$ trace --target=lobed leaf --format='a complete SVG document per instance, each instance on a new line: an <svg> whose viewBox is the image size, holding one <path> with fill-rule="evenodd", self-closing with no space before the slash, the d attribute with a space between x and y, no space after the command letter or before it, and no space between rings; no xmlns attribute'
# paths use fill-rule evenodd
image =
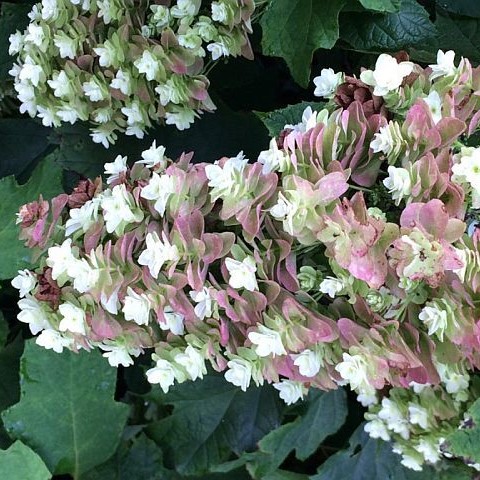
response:
<svg viewBox="0 0 480 480"><path fill-rule="evenodd" d="M428 12L418 3L414 0L403 0L399 12L383 14L373 14L369 12L361 13L349 13L341 16L341 36L354 50L377 52L400 50L419 45L435 36L437 32L435 27L429 18Z"/></svg>
<svg viewBox="0 0 480 480"><path fill-rule="evenodd" d="M326 2L320 2L316 0L275 0L269 4L260 21L263 33L262 40L262 48L264 55L277 56L284 58L295 80L305 88L308 84L311 64L314 52L320 48L330 49L334 46L339 36L338 16L345 3L345 0L330 0Z"/></svg>
<svg viewBox="0 0 480 480"><path fill-rule="evenodd" d="M11 437L22 440L42 457L50 471L58 474L69 473L76 479L83 473L107 460L115 452L128 416L129 406L113 401L116 379L116 370L111 368L98 351L75 353L67 351L60 354L38 347L33 340L25 342L25 351L21 360L21 400L2 414L5 427Z"/></svg>

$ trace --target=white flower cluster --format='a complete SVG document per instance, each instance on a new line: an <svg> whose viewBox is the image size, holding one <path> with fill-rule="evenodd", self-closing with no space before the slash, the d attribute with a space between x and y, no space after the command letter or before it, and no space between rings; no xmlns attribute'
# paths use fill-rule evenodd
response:
<svg viewBox="0 0 480 480"><path fill-rule="evenodd" d="M126 0L92 0L81 2L74 0L44 0L34 6L29 16L31 21L26 30L11 35L9 53L19 57L10 72L15 79L15 90L21 103L20 112L41 118L43 125L57 127L62 123L73 124L78 121L90 121L96 125L91 134L94 142L103 144L106 148L117 139L116 131L142 138L146 129L160 119L180 130L188 128L202 111L213 111L215 107L208 94L209 81L204 74L207 55L214 61L221 57L242 55L251 57L248 36L251 32L250 17L254 9L253 0L219 0L205 6L201 0L178 0L169 7L152 2L139 3ZM145 26L139 23L141 18L147 18Z"/></svg>

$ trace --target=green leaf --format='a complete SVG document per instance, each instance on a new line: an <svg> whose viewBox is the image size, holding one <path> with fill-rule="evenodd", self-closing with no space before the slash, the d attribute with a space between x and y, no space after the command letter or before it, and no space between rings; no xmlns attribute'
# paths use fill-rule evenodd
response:
<svg viewBox="0 0 480 480"><path fill-rule="evenodd" d="M0 451L0 478L7 480L47 480L51 479L51 474L39 456L27 446L17 440L8 450Z"/></svg>
<svg viewBox="0 0 480 480"><path fill-rule="evenodd" d="M456 60L457 64L461 55L468 58L474 65L480 63L480 20L472 18L451 16L446 13L443 15L437 15L435 25L438 32L438 36L431 40L418 45L410 52L413 59L427 63L436 63L436 57L438 49L447 50L453 49L457 55Z"/></svg>
<svg viewBox="0 0 480 480"><path fill-rule="evenodd" d="M120 439L128 414L129 406L113 401L116 379L116 370L110 367L98 351L75 353L68 351L59 354L39 347L31 340L25 344L25 351L21 360L21 400L2 414L2 418L10 436L20 439L40 455L50 470L55 473L70 473L76 480L83 473L107 460L115 451Z"/></svg>
<svg viewBox="0 0 480 480"><path fill-rule="evenodd" d="M82 475L82 480L183 480L175 472L166 469L163 465L163 457L162 452L156 444L142 433L129 442L122 442L116 453L109 461Z"/></svg>
<svg viewBox="0 0 480 480"><path fill-rule="evenodd" d="M326 2L315 0L275 0L270 3L261 18L260 22L262 29L262 50L265 55L278 56L284 58L295 80L305 88L308 84L313 53L320 48L329 49L334 46L339 36L338 16L346 0L330 0Z"/></svg>
<svg viewBox="0 0 480 480"><path fill-rule="evenodd" d="M339 479L358 480L421 480L430 479L443 480L452 479L452 471L456 480L467 480L468 476L464 476L467 469L448 462L449 467L444 466L444 471L440 473L440 468L436 469L432 467L424 466L422 471L418 472L406 468L401 465L401 456L392 452L392 444L370 438L361 425L354 433L350 439L348 448L337 453L326 460L319 469L317 475L312 476L310 480L335 480Z"/></svg>
<svg viewBox="0 0 480 480"><path fill-rule="evenodd" d="M436 0L437 7L441 9L458 15L462 15L471 17L480 18L480 3L476 0Z"/></svg>
<svg viewBox="0 0 480 480"><path fill-rule="evenodd" d="M297 104L287 106L287 107L270 112L265 113L261 112L257 112L257 115L268 129L270 136L277 137L287 124L291 124L293 125L301 122L303 112L307 107L311 107L315 111L319 111L323 108L325 104L320 102L302 102Z"/></svg>
<svg viewBox="0 0 480 480"><path fill-rule="evenodd" d="M336 433L346 420L347 408L346 393L342 388L334 391L324 392L317 390L313 390L309 393L308 402L308 408L305 415L298 417L295 421L286 424L266 435L259 443L259 454L252 470L256 478L262 478L271 473L279 467L291 451L295 449L297 458L303 460L311 456L328 436Z"/></svg>
<svg viewBox="0 0 480 480"><path fill-rule="evenodd" d="M17 176L26 174L34 165L37 159L45 154L49 146L49 142L47 136L51 133L51 129L46 128L34 120L27 118L0 118L0 143L2 146L2 160L0 163L0 177L2 177L13 174Z"/></svg>
<svg viewBox="0 0 480 480"><path fill-rule="evenodd" d="M23 31L30 21L27 15L31 9L31 5L5 2L1 2L0 7L0 44L2 47L0 50L0 81L1 81L11 78L8 73L12 66L14 59L8 55L9 36L17 30Z"/></svg>
<svg viewBox="0 0 480 480"><path fill-rule="evenodd" d="M465 458L476 463L480 462L480 399L475 401L469 409L467 415L471 420L467 422L466 428L457 430L447 437L450 452L457 456Z"/></svg>
<svg viewBox="0 0 480 480"><path fill-rule="evenodd" d="M184 383L175 387L166 395L160 395L161 402L175 406L173 413L167 417L151 424L147 428L147 432L164 450L166 459L171 462L178 472L185 475L196 475L205 473L228 458L232 451L238 454L246 450L254 450L259 439L280 424L280 411L277 393L269 386L262 388L250 388L245 393L224 380L222 376L210 374L201 381Z"/></svg>
<svg viewBox="0 0 480 480"><path fill-rule="evenodd" d="M0 217L2 221L0 228L0 250L2 254L2 260L0 264L0 280L11 278L16 275L18 270L30 266L30 250L26 248L18 238L19 232L16 222L16 215L21 205L38 199L41 193L45 199L51 198L62 191L61 180L61 168L51 160L44 160L37 166L28 182L23 185L18 185L13 175L0 180L0 197L2 201L0 205Z"/></svg>
<svg viewBox="0 0 480 480"><path fill-rule="evenodd" d="M378 52L399 50L418 45L436 36L436 30L429 18L428 12L414 0L402 0L401 8L398 12L385 14L359 13L350 13L342 15L340 29L342 37L354 50Z"/></svg>
<svg viewBox="0 0 480 480"><path fill-rule="evenodd" d="M4 348L0 349L0 412L19 401L20 396L19 375L20 358L22 354L24 345L22 339L19 335L14 341L10 343ZM3 449L7 447L12 443L4 429L2 421L0 419L0 445Z"/></svg>
<svg viewBox="0 0 480 480"><path fill-rule="evenodd" d="M391 13L400 11L401 0L358 0L362 5L365 9L382 12L387 12Z"/></svg>

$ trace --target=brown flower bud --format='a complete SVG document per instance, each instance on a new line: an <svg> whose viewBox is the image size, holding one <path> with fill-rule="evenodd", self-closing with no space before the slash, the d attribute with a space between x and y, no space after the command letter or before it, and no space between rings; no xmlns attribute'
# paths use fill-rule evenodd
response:
<svg viewBox="0 0 480 480"><path fill-rule="evenodd" d="M35 294L35 298L40 301L48 302L55 311L58 308L60 299L61 292L60 288L57 283L52 277L52 269L48 267L45 267L44 271L38 275L38 288Z"/></svg>
<svg viewBox="0 0 480 480"><path fill-rule="evenodd" d="M69 196L68 203L69 208L79 208L94 197L96 191L99 185L99 177L93 182L89 179L81 180Z"/></svg>
<svg viewBox="0 0 480 480"><path fill-rule="evenodd" d="M344 83L338 86L334 99L336 104L345 109L349 107L354 101L358 101L362 106L365 116L367 119L374 114L381 114L386 116L387 112L384 106L383 98L379 97L373 95L368 85L354 77L346 76Z"/></svg>
<svg viewBox="0 0 480 480"><path fill-rule="evenodd" d="M38 221L46 217L48 213L49 209L49 203L43 200L42 196L40 196L39 200L21 206L18 215L18 219L17 223L20 223L21 228L26 228L31 226Z"/></svg>

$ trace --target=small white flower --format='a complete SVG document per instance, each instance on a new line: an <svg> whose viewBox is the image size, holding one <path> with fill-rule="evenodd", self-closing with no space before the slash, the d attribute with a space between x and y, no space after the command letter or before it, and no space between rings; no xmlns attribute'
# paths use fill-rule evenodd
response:
<svg viewBox="0 0 480 480"><path fill-rule="evenodd" d="M471 185L476 194L480 194L480 148L462 148L461 152L454 157L455 162L452 168L452 181L459 183L467 183Z"/></svg>
<svg viewBox="0 0 480 480"><path fill-rule="evenodd" d="M331 298L335 298L335 296L343 290L345 286L341 279L329 276L322 281L319 287L319 289L322 293L326 294Z"/></svg>
<svg viewBox="0 0 480 480"><path fill-rule="evenodd" d="M279 192L277 202L271 209L270 207L269 213L276 219L280 221L284 221L288 218L294 216L297 209L296 206L285 197L282 192Z"/></svg>
<svg viewBox="0 0 480 480"><path fill-rule="evenodd" d="M144 115L143 116L142 105L137 101L132 101L129 105L121 108L121 112L127 117L127 124L130 126L134 126L143 123Z"/></svg>
<svg viewBox="0 0 480 480"><path fill-rule="evenodd" d="M143 159L135 163L144 164L148 168L153 168L159 166L162 171L166 167L166 161L164 155L166 150L164 146L160 145L158 148L156 145L156 141L154 140L151 147L147 150L143 151L141 155Z"/></svg>
<svg viewBox="0 0 480 480"><path fill-rule="evenodd" d="M424 438L420 438L418 445L414 446L415 450L423 455L426 461L432 464L436 463L441 459L440 455L441 453L439 448L439 444L432 439Z"/></svg>
<svg viewBox="0 0 480 480"><path fill-rule="evenodd" d="M343 80L343 73L341 72L335 73L336 72L331 68L321 70L321 75L314 78L313 81L315 85L314 95L320 97L328 97L332 96L335 92L338 86Z"/></svg>
<svg viewBox="0 0 480 480"><path fill-rule="evenodd" d="M216 163L205 166L205 173L209 181L208 186L215 190L211 193L213 200L214 200L224 195L231 195L236 186L240 184L242 180L244 170L248 163L248 159L246 159L242 151L235 157L231 157L221 166Z"/></svg>
<svg viewBox="0 0 480 480"><path fill-rule="evenodd" d="M21 32L17 31L16 32L10 35L9 38L9 48L8 52L10 56L11 56L15 55L19 53L23 46L24 41L24 37Z"/></svg>
<svg viewBox="0 0 480 480"><path fill-rule="evenodd" d="M59 332L55 330L51 329L47 329L42 331L36 339L36 344L45 348L46 349L50 349L57 353L62 353L64 348L69 348L73 343L73 339L66 337Z"/></svg>
<svg viewBox="0 0 480 480"><path fill-rule="evenodd" d="M75 39L68 37L65 33L61 32L54 35L54 41L53 39L54 44L59 50L59 54L61 58L65 58L74 59L76 55L77 51L77 43Z"/></svg>
<svg viewBox="0 0 480 480"><path fill-rule="evenodd" d="M117 54L116 50L112 42L105 42L103 47L97 47L92 49L99 57L99 65L102 67L108 67L112 66L116 62Z"/></svg>
<svg viewBox="0 0 480 480"><path fill-rule="evenodd" d="M172 16L176 18L191 17L197 14L200 6L201 1L191 0L177 0L176 5L171 8L170 12Z"/></svg>
<svg viewBox="0 0 480 480"><path fill-rule="evenodd" d="M222 57L223 56L229 56L230 52L227 46L222 42L214 42L207 45L207 49L211 54L212 60L215 61Z"/></svg>
<svg viewBox="0 0 480 480"><path fill-rule="evenodd" d="M280 392L279 397L288 405L290 405L297 402L298 400L303 399L304 393L304 388L302 382L295 381L289 380L283 380L277 383L273 383L273 387Z"/></svg>
<svg viewBox="0 0 480 480"><path fill-rule="evenodd" d="M121 69L119 69L116 74L115 78L111 81L110 86L111 88L121 90L119 91L125 95L130 95L132 91L132 79L130 73Z"/></svg>
<svg viewBox="0 0 480 480"><path fill-rule="evenodd" d="M383 184L388 190L396 204L398 206L403 198L408 198L412 191L412 184L410 174L406 169L398 167L390 166L389 165L388 170L389 177L383 180Z"/></svg>
<svg viewBox="0 0 480 480"><path fill-rule="evenodd" d="M134 364L134 362L131 356L132 355L136 357L141 354L141 349L137 348L127 348L126 346L118 345L111 344L111 345L104 344L100 344L99 348L105 351L105 353L103 353L103 357L107 358L109 363L113 367L117 367L120 365L127 367Z"/></svg>
<svg viewBox="0 0 480 480"><path fill-rule="evenodd" d="M200 320L211 317L213 312L213 301L210 295L208 287L203 287L203 289L197 292L192 290L189 294L192 300L197 303L194 309L195 313Z"/></svg>
<svg viewBox="0 0 480 480"><path fill-rule="evenodd" d="M427 104L431 113L434 123L437 124L442 118L442 100L439 95L437 91L432 90L427 97L424 98L424 100Z"/></svg>
<svg viewBox="0 0 480 480"><path fill-rule="evenodd" d="M417 425L426 430L428 427L429 422L428 421L428 411L420 405L410 402L408 405L409 419L411 424Z"/></svg>
<svg viewBox="0 0 480 480"><path fill-rule="evenodd" d="M126 174L128 168L127 165L127 156L118 155L112 163L104 163L104 171L105 175L109 175L107 178L107 184L110 184L120 179L122 175Z"/></svg>
<svg viewBox="0 0 480 480"><path fill-rule="evenodd" d="M347 353L343 353L343 361L337 364L335 368L342 378L348 382L353 390L360 388L365 385L369 385L367 374L368 365L366 359L360 355L351 355Z"/></svg>
<svg viewBox="0 0 480 480"><path fill-rule="evenodd" d="M160 70L159 62L155 56L150 52L148 50L144 50L142 56L134 62L135 67L138 69L139 73L145 74L147 80L150 81L154 80Z"/></svg>
<svg viewBox="0 0 480 480"><path fill-rule="evenodd" d="M48 256L46 261L47 265L52 268L52 279L57 280L61 275L65 274L71 265L77 260L73 254L72 249L72 239L67 239L59 246L50 247L48 250Z"/></svg>
<svg viewBox="0 0 480 480"><path fill-rule="evenodd" d="M249 340L256 346L255 351L258 356L262 357L266 357L270 355L274 357L277 355L286 355L287 353L283 345L281 337L279 333L263 325L259 324L258 327L258 331L250 331L248 335Z"/></svg>
<svg viewBox="0 0 480 480"><path fill-rule="evenodd" d="M388 429L393 431L399 434L403 439L408 440L410 436L409 425L407 420L394 402L387 398L382 398L382 408L378 413L378 417L382 420L386 422Z"/></svg>
<svg viewBox="0 0 480 480"><path fill-rule="evenodd" d="M424 390L432 385L428 383L423 384L412 381L409 383L409 387L413 389L414 393L419 394Z"/></svg>
<svg viewBox="0 0 480 480"><path fill-rule="evenodd" d="M194 348L189 344L183 353L176 354L174 358L175 362L183 366L187 372L191 380L195 381L198 378L202 379L204 374L208 373L207 372L204 358L199 351Z"/></svg>
<svg viewBox="0 0 480 480"><path fill-rule="evenodd" d="M420 460L415 457L411 455L405 454L403 454L402 457L401 464L410 469L416 471L422 471L422 465Z"/></svg>
<svg viewBox="0 0 480 480"><path fill-rule="evenodd" d="M374 71L368 70L361 73L360 78L366 84L374 87L373 95L380 96L386 95L389 92L398 89L402 83L405 77L412 73L414 65L412 62L402 62L398 63L396 59L387 54L381 54L377 60Z"/></svg>
<svg viewBox="0 0 480 480"><path fill-rule="evenodd" d="M108 97L108 93L106 90L105 85L102 85L99 80L92 76L91 80L82 84L82 89L85 95L93 102L101 101Z"/></svg>
<svg viewBox="0 0 480 480"><path fill-rule="evenodd" d="M20 311L17 316L18 320L29 325L30 331L34 336L44 329L48 329L52 327L48 319L48 316L39 302L32 297L29 297L19 300L18 305Z"/></svg>
<svg viewBox="0 0 480 480"><path fill-rule="evenodd" d="M152 384L159 384L164 393L168 393L169 387L173 385L175 381L175 371L172 365L166 360L160 358L157 361L155 367L146 371L147 381Z"/></svg>
<svg viewBox="0 0 480 480"><path fill-rule="evenodd" d="M173 334L178 335L184 335L184 315L180 313L174 311L171 306L166 306L163 311L166 323L160 322L159 323L160 328L165 331L170 330Z"/></svg>
<svg viewBox="0 0 480 480"><path fill-rule="evenodd" d="M258 285L255 274L257 270L255 259L251 256L247 256L242 262L229 258L225 258L225 264L230 276L229 281L229 285L233 288L237 289L244 288L247 290L252 291L258 290Z"/></svg>
<svg viewBox="0 0 480 480"><path fill-rule="evenodd" d="M78 292L83 293L87 292L95 287L99 279L100 274L100 270L96 268L92 268L86 259L82 259L80 260L76 260L69 265L67 272L68 276L73 280L73 286Z"/></svg>
<svg viewBox="0 0 480 480"><path fill-rule="evenodd" d="M86 324L85 322L86 318L84 310L68 302L61 304L58 308L60 313L63 317L59 324L59 330L62 332L68 331L72 333L77 333L82 335L86 335Z"/></svg>
<svg viewBox="0 0 480 480"><path fill-rule="evenodd" d="M24 40L26 42L32 43L38 47L41 47L43 42L45 39L45 33L42 26L30 22L27 29L27 33Z"/></svg>
<svg viewBox="0 0 480 480"><path fill-rule="evenodd" d="M177 247L169 242L168 238L164 232L162 232L163 243L156 232L149 232L146 237L146 244L147 248L139 255L138 263L141 265L147 266L152 277L157 278L160 271L163 265L168 262L176 262L181 258Z"/></svg>
<svg viewBox="0 0 480 480"><path fill-rule="evenodd" d="M228 21L228 13L226 5L224 3L216 2L212 2L211 9L212 14L211 17L213 21L216 21L222 23L227 23Z"/></svg>
<svg viewBox="0 0 480 480"><path fill-rule="evenodd" d="M229 382L236 386L240 387L244 391L246 391L251 382L252 374L252 368L251 364L247 361L243 359L233 359L235 360L230 360L227 364L228 369L225 373L225 379Z"/></svg>
<svg viewBox="0 0 480 480"><path fill-rule="evenodd" d="M122 311L126 320L132 320L139 325L148 325L150 316L150 310L152 306L149 297L145 293L139 294L134 291L131 287L127 287L127 294L124 299L124 304Z"/></svg>
<svg viewBox="0 0 480 480"><path fill-rule="evenodd" d="M26 296L28 294L35 288L36 282L36 276L26 269L24 270L19 270L17 276L12 279L11 284L13 287L19 290L19 295L21 298Z"/></svg>
<svg viewBox="0 0 480 480"><path fill-rule="evenodd" d="M168 125L175 125L178 130L182 131L189 128L192 123L193 125L196 116L194 110L189 108L173 107L171 111L167 111L165 114L165 123Z"/></svg>
<svg viewBox="0 0 480 480"><path fill-rule="evenodd" d="M56 113L59 118L64 122L67 122L73 125L78 119L78 111L75 107L68 105L64 105L62 108L57 110Z"/></svg>
<svg viewBox="0 0 480 480"><path fill-rule="evenodd" d="M96 198L86 202L79 208L74 208L69 211L69 217L66 222L65 227L65 235L69 236L79 230L80 230L84 233L97 221L100 204L100 198Z"/></svg>
<svg viewBox="0 0 480 480"><path fill-rule="evenodd" d="M448 393L452 394L456 394L462 391L467 389L469 385L470 377L468 374L462 374L456 371L455 367L449 367L447 364L437 363L436 366L442 382L445 386Z"/></svg>
<svg viewBox="0 0 480 480"><path fill-rule="evenodd" d="M448 325L447 313L446 310L437 309L436 306L432 304L433 306L428 305L423 308L419 315L419 319L428 327L428 334L431 335L436 334L440 341L443 342L444 333Z"/></svg>
<svg viewBox="0 0 480 480"><path fill-rule="evenodd" d="M38 105L37 108L37 117L42 119L42 125L47 126L45 127L59 126L59 121L57 120L55 110L51 108Z"/></svg>
<svg viewBox="0 0 480 480"><path fill-rule="evenodd" d="M43 20L56 19L58 16L58 7L57 0L42 0L42 8L41 15Z"/></svg>
<svg viewBox="0 0 480 480"><path fill-rule="evenodd" d="M430 80L440 77L445 76L452 76L456 74L457 70L454 63L455 56L455 52L451 50L444 52L442 50L438 50L437 55L437 64L432 64L428 66L432 69L430 76Z"/></svg>
<svg viewBox="0 0 480 480"><path fill-rule="evenodd" d="M289 124L285 125L284 129L290 129L299 132L304 133L309 130L315 127L319 123L326 123L328 119L329 113L327 109L323 109L323 110L319 112L315 111L308 105L303 112L302 117L302 121L297 124Z"/></svg>
<svg viewBox="0 0 480 480"><path fill-rule="evenodd" d="M100 298L100 302L102 307L108 312L114 315L117 315L120 304L118 297L118 292L120 287L117 287L108 297L106 293L102 291Z"/></svg>
<svg viewBox="0 0 480 480"><path fill-rule="evenodd" d="M127 136L134 136L139 139L143 138L145 133L144 128L145 128L142 122L138 122L138 123L128 125L126 130L125 133Z"/></svg>
<svg viewBox="0 0 480 480"><path fill-rule="evenodd" d="M159 175L154 172L148 184L142 188L140 195L143 198L148 200L155 201L154 208L162 217L165 213L165 211L168 200L173 193L175 193L175 185L174 178L167 174Z"/></svg>
<svg viewBox="0 0 480 480"><path fill-rule="evenodd" d="M362 406L367 407L378 403L378 399L376 391L373 387L370 387L365 385L358 389L359 393L357 396L357 400Z"/></svg>
<svg viewBox="0 0 480 480"><path fill-rule="evenodd" d="M19 79L23 82L30 81L33 86L37 87L40 83L40 79L44 74L42 67L39 65L37 65L31 57L27 55L19 73Z"/></svg>
<svg viewBox="0 0 480 480"><path fill-rule="evenodd" d="M134 213L132 210L135 206L134 200L131 194L126 190L126 186L123 184L115 186L111 191L111 196L104 196L101 202L101 206L104 212L104 217L106 224L106 229L108 233L118 231L121 226L130 223L142 221L143 214Z"/></svg>
<svg viewBox="0 0 480 480"><path fill-rule="evenodd" d="M370 437L375 439L379 438L387 442L391 441L391 437L384 422L377 418L375 418L365 424L364 429L369 435Z"/></svg>
<svg viewBox="0 0 480 480"><path fill-rule="evenodd" d="M294 363L299 369L299 373L304 376L309 377L314 377L320 370L323 364L322 360L319 354L311 350L307 349L300 353L301 354L292 355L292 358L294 358Z"/></svg>
<svg viewBox="0 0 480 480"><path fill-rule="evenodd" d="M386 155L388 155L393 151L395 146L395 142L392 135L392 131L389 124L380 128L379 132L375 133L374 137L370 144L370 147L374 153L382 152Z"/></svg>
<svg viewBox="0 0 480 480"><path fill-rule="evenodd" d="M108 108L100 108L98 109L93 111L93 118L95 122L104 124L110 121L112 117L112 110ZM98 143L103 143L101 142L95 142ZM108 146L108 142L107 140L107 144Z"/></svg>
<svg viewBox="0 0 480 480"><path fill-rule="evenodd" d="M257 161L263 165L262 172L264 175L278 170L278 171L282 172L286 170L290 164L290 159L288 155L283 151L278 148L276 139L272 138L269 145L269 149L261 152L260 153Z"/></svg>
<svg viewBox="0 0 480 480"><path fill-rule="evenodd" d="M69 97L74 93L72 89L70 80L67 75L65 71L61 70L59 73L55 72L50 80L47 80L48 85L53 89L53 93L55 97L60 98Z"/></svg>

